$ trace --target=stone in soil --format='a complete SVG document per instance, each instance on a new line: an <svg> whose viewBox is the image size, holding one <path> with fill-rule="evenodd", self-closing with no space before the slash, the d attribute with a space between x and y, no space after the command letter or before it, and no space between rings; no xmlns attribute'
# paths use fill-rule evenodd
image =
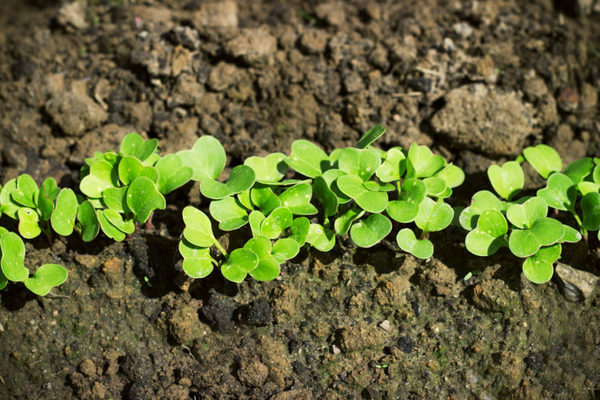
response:
<svg viewBox="0 0 600 400"><path fill-rule="evenodd" d="M273 63L273 59L277 46L277 40L268 31L265 26L260 28L248 28L241 30L239 34L225 44L224 49L226 53L235 58L238 58L247 64L252 66L269 65Z"/></svg>
<svg viewBox="0 0 600 400"><path fill-rule="evenodd" d="M456 146L493 155L504 155L508 156L520 154L524 146L526 137L534 132L534 121L530 111L520 100L514 92L508 93L503 93L482 84L476 84L460 87L449 92L445 97L446 105L432 117L431 124L436 133L452 142Z"/></svg>
<svg viewBox="0 0 600 400"><path fill-rule="evenodd" d="M565 297L570 301L577 302L587 300L600 283L600 278L588 272L575 269L563 263L558 262L555 267L555 273L561 284Z"/></svg>
<svg viewBox="0 0 600 400"><path fill-rule="evenodd" d="M96 103L88 96L76 90L70 90L57 93L46 103L45 107L46 111L51 117L54 122L60 127L64 134L71 136L81 136L88 131L99 126L108 119L108 114Z"/></svg>
<svg viewBox="0 0 600 400"><path fill-rule="evenodd" d="M268 376L268 369L263 363L258 360L251 360L247 362L244 361L243 360L237 373L239 380L245 385L253 387L261 387L265 382Z"/></svg>
<svg viewBox="0 0 600 400"><path fill-rule="evenodd" d="M343 328L338 332L339 344L340 349L345 352L349 352L363 348L379 346L384 344L387 333L381 329L374 323L369 323L365 321L361 321L352 326Z"/></svg>

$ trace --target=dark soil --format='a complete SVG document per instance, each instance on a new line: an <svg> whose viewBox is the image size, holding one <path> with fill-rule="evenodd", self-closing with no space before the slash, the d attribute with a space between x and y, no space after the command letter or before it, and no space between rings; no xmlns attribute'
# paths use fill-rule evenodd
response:
<svg viewBox="0 0 600 400"><path fill-rule="evenodd" d="M512 158L528 145L545 142L557 148L566 162L600 153L600 7L592 1L462 1L426 0L361 2L113 0L79 2L7 0L0 2L0 181L28 172L39 181L52 175L64 186L77 187L80 165L95 151L116 150L122 137L133 130L159 139L163 153L190 148L200 135L212 134L224 144L232 166L249 156L289 150L292 140L307 138L327 149L353 144L370 127L381 122L389 129L380 146L426 144L465 169L468 183L458 190L453 204L464 206L474 191L486 185L485 170L493 162ZM168 209L155 215L153 230L142 230L122 244L103 239L87 245L74 238L55 240L51 248L41 239L27 244L29 266L58 261L69 269L69 280L46 297L35 297L16 284L0 292L0 399L600 399L600 299L597 288L585 301L568 301L557 276L547 285L533 285L520 276L520 263L504 251L486 260L469 255L462 244L464 233L455 228L434 236L436 257L420 262L386 242L364 251L341 239L332 254L305 252L283 266L281 277L270 283L227 284L218 274L192 282L182 273L176 244L183 228L179 212L187 203L202 207L197 186L189 185L170 196ZM567 247L562 261L574 268L600 276L597 243L591 242L591 252L584 246Z"/></svg>

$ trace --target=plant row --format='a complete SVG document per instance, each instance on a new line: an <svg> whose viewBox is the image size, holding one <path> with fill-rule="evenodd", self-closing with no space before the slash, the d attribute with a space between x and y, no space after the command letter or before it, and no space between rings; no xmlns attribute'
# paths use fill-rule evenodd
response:
<svg viewBox="0 0 600 400"><path fill-rule="evenodd" d="M86 243L93 240L101 233L120 242L134 233L139 224L150 223L153 213L166 207L166 195L192 180L198 182L202 196L210 200L207 213L193 206L186 206L182 213L185 228L179 246L184 272L192 278L205 278L217 267L227 280L240 283L249 275L255 280L268 281L279 277L281 264L297 255L303 246L326 252L335 246L337 237L348 235L358 247L370 248L394 232L399 249L421 259L432 257L434 247L427 234L443 230L454 222L468 231L465 240L466 249L477 256L490 256L503 247L524 260L523 273L531 282L542 283L552 278L554 262L561 256L562 244L588 240L588 233L600 229L600 158L584 158L570 164L563 170L562 160L555 150L545 145L529 147L515 160L488 168L488 176L494 193L485 189L476 193L467 208L451 207L446 201L465 178L463 171L426 147L414 144L408 149L393 147L385 151L372 146L386 131L380 124L364 134L355 146L335 150L328 154L311 142L304 140L293 141L290 154L275 153L262 157L253 156L231 169L226 180L220 179L227 163L227 155L219 141L211 136L200 137L191 149L160 157L157 139L145 140L135 132L125 136L118 152L95 153L82 168L78 194L68 188L60 189L53 178L46 179L40 186L26 173L5 183L0 192L0 213L18 221L18 235L0 226L0 290L9 282L22 282L35 294L44 295L67 278L66 268L56 264L44 264L31 275L25 264L25 247L21 238L32 239L42 234L68 236L76 231ZM528 162L546 181L546 185L535 193L520 196L524 186L523 162ZM232 231L243 245L225 250L212 230L216 224L221 232Z"/></svg>

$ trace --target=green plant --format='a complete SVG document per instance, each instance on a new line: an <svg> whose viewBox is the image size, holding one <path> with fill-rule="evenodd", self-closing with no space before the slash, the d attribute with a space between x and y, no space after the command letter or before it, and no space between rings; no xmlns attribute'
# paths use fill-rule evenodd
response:
<svg viewBox="0 0 600 400"><path fill-rule="evenodd" d="M164 209L166 205L165 195L187 183L192 178L192 169L185 166L181 157L172 153L161 158L157 152L158 143L156 139L145 140L136 133L130 133L122 141L119 152L96 153L93 158L87 159L81 173L80 191L88 197L82 201L77 214L77 218L84 241L92 241L100 229L110 238L119 241L135 231L135 223L146 223L156 209Z"/></svg>
<svg viewBox="0 0 600 400"><path fill-rule="evenodd" d="M210 215L217 221L221 231L236 231L249 224L249 229L240 231L249 238L242 247L227 253L214 236L210 218L200 210L188 206L182 215L186 226L180 246L184 272L193 277L204 277L211 273L215 265L219 265L224 278L240 283L248 274L258 280L273 280L280 274L280 263L296 256L301 246L311 246L320 251L330 251L335 245L337 236L348 234L357 246L368 248L380 242L393 230L393 220L403 224L413 223L422 231L418 240L411 228L405 227L396 236L401 249L421 258L429 258L433 253L433 245L427 238L427 233L444 229L451 223L455 211L443 200L452 194L452 189L463 182L464 174L460 168L446 162L441 156L434 155L426 146L414 145L407 151L397 146L385 152L371 146L386 130L380 125L368 131L358 142L356 147L337 149L328 154L311 142L304 140L293 141L290 155L275 153L262 157L249 157L242 165L234 167L225 183L218 180L226 164L226 153L218 141L210 136L201 137L191 150L178 153L185 165L193 170L192 179L200 181L201 194L212 200L209 206ZM220 264L209 254L213 245L221 254L223 260Z"/></svg>
<svg viewBox="0 0 600 400"><path fill-rule="evenodd" d="M8 231L4 228L0 226L0 290L4 289L9 281L14 282L23 282L28 289L39 296L44 296L49 293L51 289L63 283L67 277L67 270L62 266L55 264L45 264L39 267L31 277L29 269L25 267L25 246L22 240L17 234Z"/></svg>
<svg viewBox="0 0 600 400"><path fill-rule="evenodd" d="M526 278L535 283L544 283L551 279L553 272L553 264L561 255L562 243L579 241L583 237L587 239L588 231L597 231L600 226L600 160L588 158L581 159L569 164L562 172L562 160L556 151L550 147L542 144L524 149L523 156L499 166L493 165L488 168L488 176L492 186L502 199L488 191L479 191L473 196L471 204L461 212L459 219L460 224L469 231L465 240L466 248L475 255L488 256L493 254L503 247L507 247L517 257L524 258L523 271ZM526 160L546 181L546 186L537 190L536 196L526 196L512 200L524 188L524 173L520 163ZM579 230L548 216L549 208L554 210L555 216L561 211L567 211L573 218Z"/></svg>

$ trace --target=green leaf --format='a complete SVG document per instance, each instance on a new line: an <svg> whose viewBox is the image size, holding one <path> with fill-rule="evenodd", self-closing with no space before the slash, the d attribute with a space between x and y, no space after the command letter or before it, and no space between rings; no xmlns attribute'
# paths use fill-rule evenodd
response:
<svg viewBox="0 0 600 400"><path fill-rule="evenodd" d="M537 284L541 284L549 281L553 274L553 263L560 257L561 251L561 244L557 244L550 247L542 248L534 255L526 259L523 264L523 272L526 278L532 282Z"/></svg>
<svg viewBox="0 0 600 400"><path fill-rule="evenodd" d="M386 192L372 191L365 188L362 181L358 176L352 175L345 175L337 178L337 187L346 195L354 200L360 207L369 212L374 213L379 213L386 209L388 202L388 196Z"/></svg>
<svg viewBox="0 0 600 400"><path fill-rule="evenodd" d="M283 238L276 241L273 246L271 253L274 258L280 263L284 262L295 257L299 252L300 247L297 241L291 238Z"/></svg>
<svg viewBox="0 0 600 400"><path fill-rule="evenodd" d="M12 199L17 203L23 206L35 209L37 208L37 202L39 191L38 187L36 183L30 175L26 174L21 174L17 179L17 189L11 193Z"/></svg>
<svg viewBox="0 0 600 400"><path fill-rule="evenodd" d="M285 175L287 171L287 166L284 161L286 157L283 153L272 153L263 158L254 156L248 157L243 164L249 166L254 171L257 182L267 184L280 181Z"/></svg>
<svg viewBox="0 0 600 400"><path fill-rule="evenodd" d="M98 218L95 210L93 206L90 202L86 200L79 205L77 212L77 218L80 223L81 227L81 237L85 242L89 242L96 238L100 227Z"/></svg>
<svg viewBox="0 0 600 400"><path fill-rule="evenodd" d="M182 268L186 274L192 278L198 279L203 278L207 276L212 272L214 268L211 256L207 257L200 257L184 258L182 265Z"/></svg>
<svg viewBox="0 0 600 400"><path fill-rule="evenodd" d="M86 196L94 198L101 198L104 190L118 186L118 180L117 169L115 168L108 162L103 160L96 160L91 164L89 174L82 179L80 183L80 189Z"/></svg>
<svg viewBox="0 0 600 400"><path fill-rule="evenodd" d="M143 175L135 179L129 186L127 193L127 205L134 214L136 222L145 223L153 211L157 209L166 209L166 201L164 197L157 189L153 181Z"/></svg>
<svg viewBox="0 0 600 400"><path fill-rule="evenodd" d="M120 146L120 154L134 156L142 162L146 160L154 153L158 146L158 140L156 139L144 140L139 134L135 133L131 133L125 136Z"/></svg>
<svg viewBox="0 0 600 400"><path fill-rule="evenodd" d="M155 167L148 166L144 166L140 160L133 156L127 156L122 158L118 165L118 174L119 178L124 185L128 185L138 177L145 176L155 183L158 181L158 172Z"/></svg>
<svg viewBox="0 0 600 400"><path fill-rule="evenodd" d="M335 219L334 224L334 230L337 235L341 236L349 231L354 221L362 217L365 213L365 211L357 207L353 207L348 210L337 218Z"/></svg>
<svg viewBox="0 0 600 400"><path fill-rule="evenodd" d="M428 196L439 197L445 197L444 195L449 188L447 187L446 182L442 179L438 177L432 177L423 179L423 183L425 184Z"/></svg>
<svg viewBox="0 0 600 400"><path fill-rule="evenodd" d="M102 200L107 207L121 213L130 213L131 211L127 204L127 192L129 187L125 186L124 187L114 188L109 188L103 191L102 196Z"/></svg>
<svg viewBox="0 0 600 400"><path fill-rule="evenodd" d="M312 215L317 213L318 211L310 202L312 195L312 186L308 183L302 183L294 186L281 193L279 197L283 206L288 208L296 215Z"/></svg>
<svg viewBox="0 0 600 400"><path fill-rule="evenodd" d="M193 174L193 170L189 167L184 166L183 160L175 154L168 154L157 162L154 166L159 173L157 185L158 189L162 194L166 195L187 183L191 178Z"/></svg>
<svg viewBox="0 0 600 400"><path fill-rule="evenodd" d="M230 281L237 283L243 282L248 272L252 271L258 267L259 261L259 256L249 249L243 248L239 248L232 251L226 262L223 263L221 267L221 272L224 277Z"/></svg>
<svg viewBox="0 0 600 400"><path fill-rule="evenodd" d="M51 177L47 178L46 178L42 184L41 189L48 198L53 202L56 200L61 189L59 188L55 179Z"/></svg>
<svg viewBox="0 0 600 400"><path fill-rule="evenodd" d="M304 245L307 236L310 228L310 221L305 217L298 217L300 218L295 218L290 226L290 231L291 233L290 238L296 241L300 246Z"/></svg>
<svg viewBox="0 0 600 400"><path fill-rule="evenodd" d="M202 194L206 197L212 199L221 199L242 192L251 188L255 181L254 171L249 167L245 165L239 165L233 168L227 181L224 184L215 180L208 179L201 181L200 189Z"/></svg>
<svg viewBox="0 0 600 400"><path fill-rule="evenodd" d="M521 204L512 204L508 209L506 215L509 221L518 228L522 229L531 228L536 221L541 218L546 217L548 211L548 207L546 201L539 197L533 197Z"/></svg>
<svg viewBox="0 0 600 400"><path fill-rule="evenodd" d="M554 244L558 242L563 237L564 233L564 225L557 220L552 218L545 217L537 220L533 225L531 229L541 246L549 246Z"/></svg>
<svg viewBox="0 0 600 400"><path fill-rule="evenodd" d="M327 154L316 145L306 140L297 140L292 143L290 156L285 159L286 164L295 171L305 176L312 178L322 175L323 170L330 166L329 160Z"/></svg>
<svg viewBox="0 0 600 400"><path fill-rule="evenodd" d="M413 142L409 150L407 160L407 178L420 178L431 177L445 166L445 162L444 158L438 155L434 155L427 146L420 146Z"/></svg>
<svg viewBox="0 0 600 400"><path fill-rule="evenodd" d="M536 253L541 246L549 246L558 242L564 235L564 229L563 224L552 218L543 217L535 221L531 229L521 230L517 229L513 230L509 238L509 247L512 253L519 257L529 257Z"/></svg>
<svg viewBox="0 0 600 400"><path fill-rule="evenodd" d="M594 167L593 174L593 179L594 183L599 184L600 184L600 164L595 163L598 164Z"/></svg>
<svg viewBox="0 0 600 400"><path fill-rule="evenodd" d="M0 238L0 246L2 257L0 261L2 272L7 279L13 282L21 282L26 280L29 275L29 270L24 266L25 254L25 246L21 238L16 234L12 232L4 233Z"/></svg>
<svg viewBox="0 0 600 400"><path fill-rule="evenodd" d="M571 179L574 184L578 184L585 178L592 173L595 165L591 157L586 157L581 159L580 159L573 162L566 167L563 173Z"/></svg>
<svg viewBox="0 0 600 400"><path fill-rule="evenodd" d="M389 216L396 221L403 223L408 223L414 221L419 212L419 206L425 197L427 189L424 183L418 179L411 178L405 180L401 187L399 199L388 203L386 210Z"/></svg>
<svg viewBox="0 0 600 400"><path fill-rule="evenodd" d="M267 187L263 188L252 188L250 191L250 197L252 204L253 204L260 209L262 213L267 214L276 208L281 206L281 202L280 198L276 196L273 192L271 188Z"/></svg>
<svg viewBox="0 0 600 400"><path fill-rule="evenodd" d="M249 210L253 210L254 209L254 205L252 203L250 193L251 193L251 189L250 189L237 194L237 198L240 203L247 209Z"/></svg>
<svg viewBox="0 0 600 400"><path fill-rule="evenodd" d="M0 209L1 213L5 214L13 219L18 219L18 211L20 207L12 198L11 194L17 190L17 183L16 179L10 179L4 186L0 192Z"/></svg>
<svg viewBox="0 0 600 400"><path fill-rule="evenodd" d="M415 224L422 230L426 232L433 232L442 230L449 226L452 221L454 214L452 207L446 203L440 201L436 202L430 198L426 197L421 203L419 207L419 212L415 220Z"/></svg>
<svg viewBox="0 0 600 400"><path fill-rule="evenodd" d="M596 192L592 192L586 194L581 200L580 204L582 211L583 215L583 219L582 223L584 228L589 231L595 231L600 229L600 193Z"/></svg>
<svg viewBox="0 0 600 400"><path fill-rule="evenodd" d="M592 182L586 181L582 181L577 184L577 188L581 194L583 196L587 194L588 193L595 192L599 192L600 190L600 184L599 184Z"/></svg>
<svg viewBox="0 0 600 400"><path fill-rule="evenodd" d="M269 281L278 277L280 273L280 265L271 254L271 242L267 238L259 236L251 239L245 244L243 248L252 251L258 256L259 260L257 267L250 272L250 275L255 279L259 281Z"/></svg>
<svg viewBox="0 0 600 400"><path fill-rule="evenodd" d="M114 221L118 218L122 218L120 214L113 210L108 209L104 210L97 210L96 214L101 228L104 233L110 238L116 241L121 241L125 239L126 235L122 230L118 228L107 218L106 213L110 214L114 213L112 216Z"/></svg>
<svg viewBox="0 0 600 400"><path fill-rule="evenodd" d="M462 227L467 230L471 230L476 228L477 220L480 214L487 210L503 211L503 204L492 192L485 190L477 192L473 195L470 206L464 209L459 216L459 222Z"/></svg>
<svg viewBox="0 0 600 400"><path fill-rule="evenodd" d="M468 233L465 240L465 245L468 251L479 256L488 256L497 252L497 250L506 244L504 237L508 230L508 224L502 213L496 210L487 210L482 213L477 222L477 228Z"/></svg>
<svg viewBox="0 0 600 400"><path fill-rule="evenodd" d="M291 225L293 218L292 212L286 207L279 207L272 211L261 224L261 234L266 237L270 239L275 239L281 235L285 229Z"/></svg>
<svg viewBox="0 0 600 400"><path fill-rule="evenodd" d="M404 228L398 232L396 239L399 246L402 250L411 254L416 257L421 259L425 259L430 258L433 254L433 245L430 241L426 239L418 240L415 235L413 231L409 228Z"/></svg>
<svg viewBox="0 0 600 400"><path fill-rule="evenodd" d="M501 167L497 165L492 165L488 168L487 173L489 179L495 191L504 199L509 200L516 194L523 189L524 183L524 173L520 164L514 161L505 162Z"/></svg>
<svg viewBox="0 0 600 400"><path fill-rule="evenodd" d="M367 181L375 172L381 162L381 158L378 151L374 149L364 149L362 150L354 148L344 148L340 153L338 161L339 169L347 173L348 174L358 176L363 181Z"/></svg>
<svg viewBox="0 0 600 400"><path fill-rule="evenodd" d="M63 266L55 264L45 264L38 268L32 277L27 278L24 282L25 285L30 291L39 296L46 296L51 290L53 288L60 285L66 281L68 274L67 270Z"/></svg>
<svg viewBox="0 0 600 400"><path fill-rule="evenodd" d="M4 289L7 286L8 280L4 275L2 272L1 268L0 270L0 290Z"/></svg>
<svg viewBox="0 0 600 400"><path fill-rule="evenodd" d="M248 218L253 237L256 237L261 235L261 226L262 222L266 219L265 215L261 212L257 210L254 210L250 213Z"/></svg>
<svg viewBox="0 0 600 400"><path fill-rule="evenodd" d="M546 180L552 172L557 172L562 170L562 161L558 153L552 147L542 144L540 144L534 147L528 147L524 149L523 154L525 158L540 175Z"/></svg>
<svg viewBox="0 0 600 400"><path fill-rule="evenodd" d="M575 243L581 240L582 236L580 232L574 228L571 227L563 224L564 232L563 236L559 241L559 243L566 242L571 243Z"/></svg>
<svg viewBox="0 0 600 400"><path fill-rule="evenodd" d="M335 245L335 237L334 232L327 228L326 228L319 224L310 224L307 236L306 237L306 242L310 244L319 251L326 252L330 251Z"/></svg>
<svg viewBox="0 0 600 400"><path fill-rule="evenodd" d="M220 222L219 225L219 229L226 231L230 231L238 229L243 226L248 222L248 214L245 208L233 197L227 197L223 199L211 202L209 210L213 218Z"/></svg>
<svg viewBox="0 0 600 400"><path fill-rule="evenodd" d="M453 164L449 164L444 168L433 176L439 177L444 180L449 188L454 188L460 186L464 182L465 178L465 174L463 170L459 167Z"/></svg>
<svg viewBox="0 0 600 400"><path fill-rule="evenodd" d="M370 145L383 135L386 131L386 129L383 125L379 124L370 129L361 137L357 143L356 147L359 149L363 149Z"/></svg>
<svg viewBox="0 0 600 400"><path fill-rule="evenodd" d="M54 202L48 196L47 197L43 188L39 191L37 201L37 210L40 216L43 221L48 221L51 217L52 213L54 209Z"/></svg>
<svg viewBox="0 0 600 400"><path fill-rule="evenodd" d="M401 147L396 147L388 150L386 154L385 159L377 169L375 172L381 182L388 182L399 181L406 168L406 158Z"/></svg>
<svg viewBox="0 0 600 400"><path fill-rule="evenodd" d="M577 192L576 187L571 178L559 172L556 172L549 177L546 187L537 191L537 195L545 200L548 206L561 210L574 212L576 197L577 199Z"/></svg>
<svg viewBox="0 0 600 400"><path fill-rule="evenodd" d="M336 214L339 205L337 197L333 191L331 191L327 183L323 177L320 176L315 178L313 183L314 193L317 199L321 204L323 208L323 213L325 218Z"/></svg>
<svg viewBox="0 0 600 400"><path fill-rule="evenodd" d="M190 242L184 237L179 243L178 248L180 253L183 258L205 258L210 260L214 265L217 262L211 257L209 248L199 246L195 245Z"/></svg>
<svg viewBox="0 0 600 400"><path fill-rule="evenodd" d="M182 159L185 166L191 168L193 172L192 180L197 181L216 180L224 168L226 163L226 154L224 149L220 142L215 138L211 136L202 136L196 142L191 150L181 151L176 154Z"/></svg>
<svg viewBox="0 0 600 400"><path fill-rule="evenodd" d="M124 219L122 215L115 211L110 209L106 209L101 211L104 216L114 227L118 229L122 232L126 234L132 234L135 230L135 225L132 219ZM97 210L97 214L101 210Z"/></svg>
<svg viewBox="0 0 600 400"><path fill-rule="evenodd" d="M41 233L41 229L39 225L39 215L32 209L23 207L18 210L18 214L19 222L18 229L21 236L27 239L31 239L37 237Z"/></svg>
<svg viewBox="0 0 600 400"><path fill-rule="evenodd" d="M51 225L55 232L62 236L68 236L72 234L78 209L78 202L75 193L70 189L62 189L60 192L56 200L56 205L51 217Z"/></svg>
<svg viewBox="0 0 600 400"><path fill-rule="evenodd" d="M388 218L380 214L371 214L365 219L359 221L350 228L350 236L356 245L360 247L367 248L371 247L379 242L389 234L392 228L392 223Z"/></svg>
<svg viewBox="0 0 600 400"><path fill-rule="evenodd" d="M185 239L194 245L201 247L209 247L213 245L216 240L213 233L211 222L207 215L193 206L186 206L182 213L183 219L185 226L183 233Z"/></svg>

